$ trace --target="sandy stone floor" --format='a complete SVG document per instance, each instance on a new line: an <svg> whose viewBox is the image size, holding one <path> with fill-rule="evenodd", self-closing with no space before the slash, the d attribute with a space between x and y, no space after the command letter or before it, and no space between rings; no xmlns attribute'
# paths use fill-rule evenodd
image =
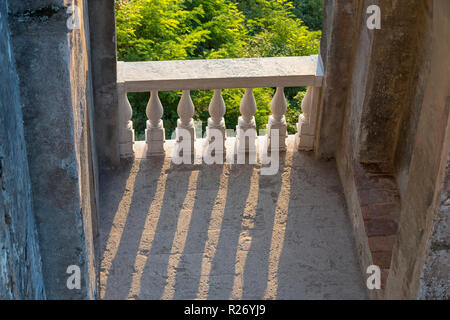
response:
<svg viewBox="0 0 450 320"><path fill-rule="evenodd" d="M119 170L102 172L100 238L100 296L104 299L366 299L364 283L356 257L356 250L342 190L334 162L315 161L311 154L293 151L293 137L289 137L287 153L280 159L281 165L278 174L271 176L260 175L261 165L173 165L170 158L140 159L139 154L134 161L124 162Z"/></svg>

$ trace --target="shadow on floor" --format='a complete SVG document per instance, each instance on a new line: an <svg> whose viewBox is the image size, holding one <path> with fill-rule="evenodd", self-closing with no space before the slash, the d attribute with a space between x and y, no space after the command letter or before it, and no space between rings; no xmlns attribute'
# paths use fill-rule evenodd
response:
<svg viewBox="0 0 450 320"><path fill-rule="evenodd" d="M354 241L338 176L333 162L315 161L311 155L292 151L281 157L278 174L271 176L260 175L260 165L173 165L169 159L136 160L126 164L116 172L109 172L102 185L100 234L102 247L100 271L100 296L105 299L364 299L366 295L355 252Z"/></svg>

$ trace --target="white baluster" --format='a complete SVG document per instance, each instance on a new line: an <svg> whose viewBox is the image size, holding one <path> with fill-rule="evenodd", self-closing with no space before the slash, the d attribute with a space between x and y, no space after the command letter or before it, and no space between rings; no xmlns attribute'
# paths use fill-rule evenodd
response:
<svg viewBox="0 0 450 320"><path fill-rule="evenodd" d="M194 153L195 129L194 124L193 117L195 110L190 94L190 90L183 90L182 95L177 108L177 111L179 118L177 121L177 127L176 138L177 144L176 148L179 149L181 145L183 138L186 138L186 134L188 134L190 139L190 146L191 144L190 152L192 156ZM181 134L180 130L183 130L184 134L185 135Z"/></svg>
<svg viewBox="0 0 450 320"><path fill-rule="evenodd" d="M224 100L221 93L221 89L215 89L214 94L210 103L209 108L209 112L211 117L208 120L208 125L206 131L206 138L207 136L206 142L208 146L212 141L211 130L219 130L221 133L223 138L222 149L222 153L226 152L225 151L226 128L225 125L224 116L226 112L226 108Z"/></svg>
<svg viewBox="0 0 450 320"><path fill-rule="evenodd" d="M320 87L308 87L307 91L302 102L302 113L299 117L299 121L297 124L298 133L296 135L296 146L298 150L307 151L311 151L314 149L315 127L316 129L317 106L319 99Z"/></svg>
<svg viewBox="0 0 450 320"><path fill-rule="evenodd" d="M285 142L287 134L287 126L286 122L285 115L287 108L287 104L285 96L283 87L277 87L275 94L271 102L271 107L272 114L269 118L267 126L268 138L268 147L270 151L272 145L271 143L273 138L272 135L272 130L278 130L278 150L273 151L286 151L286 144Z"/></svg>
<svg viewBox="0 0 450 320"><path fill-rule="evenodd" d="M121 158L134 157L134 149L133 147L135 139L134 137L133 122L131 121L132 113L132 109L127 97L127 92L125 86L119 84L118 87L119 118L119 142L120 154Z"/></svg>
<svg viewBox="0 0 450 320"><path fill-rule="evenodd" d="M249 152L256 153L256 124L254 115L257 109L256 102L254 97L252 88L246 88L245 93L241 102L240 107L241 116L238 120L236 140L236 144L237 152Z"/></svg>
<svg viewBox="0 0 450 320"><path fill-rule="evenodd" d="M145 133L147 148L147 156L162 155L164 154L165 130L164 131L163 121L161 120L163 113L163 108L160 100L158 94L158 90L152 90L148 104L147 103L146 114L148 119L146 123L146 128Z"/></svg>
<svg viewBox="0 0 450 320"><path fill-rule="evenodd" d="M248 125L252 125L255 120L254 115L255 114L257 109L256 102L256 101L253 94L253 88L247 88L246 87L244 96L240 104L240 111L242 115L243 124Z"/></svg>

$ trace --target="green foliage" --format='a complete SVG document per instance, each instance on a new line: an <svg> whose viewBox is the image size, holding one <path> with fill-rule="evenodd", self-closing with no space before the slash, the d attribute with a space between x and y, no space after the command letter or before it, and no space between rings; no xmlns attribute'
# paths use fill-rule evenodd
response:
<svg viewBox="0 0 450 320"><path fill-rule="evenodd" d="M293 13L299 18L304 21L305 25L309 27L310 30L322 30L323 10L324 4L324 0L292 0L294 7Z"/></svg>
<svg viewBox="0 0 450 320"><path fill-rule="evenodd" d="M320 30L323 0L173 0L116 0L117 39L119 61L140 61L226 58L309 55L318 53L321 31L309 31ZM176 111L181 92L160 92L160 98L164 108L163 120L168 139L176 127L177 115ZM133 119L138 141L142 140L146 120L145 109L149 97L149 93L130 93L128 97L133 108ZM301 100L305 93L305 88L286 88L285 92L288 102L287 120L289 133L296 133L295 125L301 112ZM227 109L225 120L227 128L235 128L240 113L239 106L244 90L240 89L222 90ZM254 92L258 107L255 117L259 129L264 129L270 113L270 104L275 88L257 88ZM190 92L196 109L194 118L203 122L204 127L209 116L208 107L213 91L197 91Z"/></svg>

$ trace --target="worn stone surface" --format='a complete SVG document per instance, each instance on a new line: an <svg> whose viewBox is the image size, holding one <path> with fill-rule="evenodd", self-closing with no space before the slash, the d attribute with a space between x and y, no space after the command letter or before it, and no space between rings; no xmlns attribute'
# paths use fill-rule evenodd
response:
<svg viewBox="0 0 450 320"><path fill-rule="evenodd" d="M365 67L367 73L366 93L361 105L362 109L361 122L358 131L357 151L360 162L369 163L382 163L393 164L399 134L401 119L412 112L411 107L416 89L416 84L421 66L421 55L423 51L428 19L428 8L430 1L412 0L406 6L403 2L387 1L381 1L379 5L381 10L381 29L369 31L372 37L371 49L367 58L353 68ZM374 2L370 0L365 0L364 5L364 14L366 8ZM363 14L362 22L364 29L366 22L368 15Z"/></svg>
<svg viewBox="0 0 450 320"><path fill-rule="evenodd" d="M71 0L8 0L9 6L9 10L12 14L21 13L27 11L39 10L43 8L54 6L57 7L63 7L65 2L69 2Z"/></svg>
<svg viewBox="0 0 450 320"><path fill-rule="evenodd" d="M294 152L294 136L287 138L288 151L281 161L281 168L275 176L260 175L261 165L172 165L170 158L140 159L123 163L119 170L103 172L102 215L101 237L102 247L100 275L101 298L106 299L302 299L365 299L364 281L361 276L355 254L354 241L348 219L341 187L334 163L314 160L313 154ZM234 138L228 138L227 143L234 144ZM166 145L174 145L167 140Z"/></svg>
<svg viewBox="0 0 450 320"><path fill-rule="evenodd" d="M26 154L26 146L24 138L21 104L19 97L19 88L8 24L7 5L6 1L0 1L0 62L0 116L0 300L11 299L45 299L45 291L43 283L40 252L33 212L29 172Z"/></svg>
<svg viewBox="0 0 450 320"><path fill-rule="evenodd" d="M423 38L420 47L414 49L417 55L414 57L415 63L414 69L407 72L415 75L411 76L413 90L409 94L410 98L405 110L402 114L400 120L395 151L393 158L397 182L401 196L405 194L409 176L409 167L411 163L416 136L417 129L425 91L424 89L428 80L433 39L430 35L434 34L433 33L432 13L433 1L423 1L423 7L418 7L423 13L421 19L423 20L410 28L417 28L419 36Z"/></svg>
<svg viewBox="0 0 450 320"><path fill-rule="evenodd" d="M80 10L80 29L68 30L67 23L69 16L62 1L39 1L40 6L51 7L51 14L46 15L48 11L39 11L38 17L24 8L22 1L14 1L11 6L13 13L10 17L14 55L20 81L21 101L23 105L24 123L32 190L43 265L43 275L47 297L51 299L92 298L96 296L93 237L96 218L95 173L96 169L92 157L92 135L91 120L92 96L90 80L88 51L88 41L85 37L86 1L74 1ZM81 269L81 278L82 288L78 290L70 290L66 287L67 269L71 265L78 265Z"/></svg>

